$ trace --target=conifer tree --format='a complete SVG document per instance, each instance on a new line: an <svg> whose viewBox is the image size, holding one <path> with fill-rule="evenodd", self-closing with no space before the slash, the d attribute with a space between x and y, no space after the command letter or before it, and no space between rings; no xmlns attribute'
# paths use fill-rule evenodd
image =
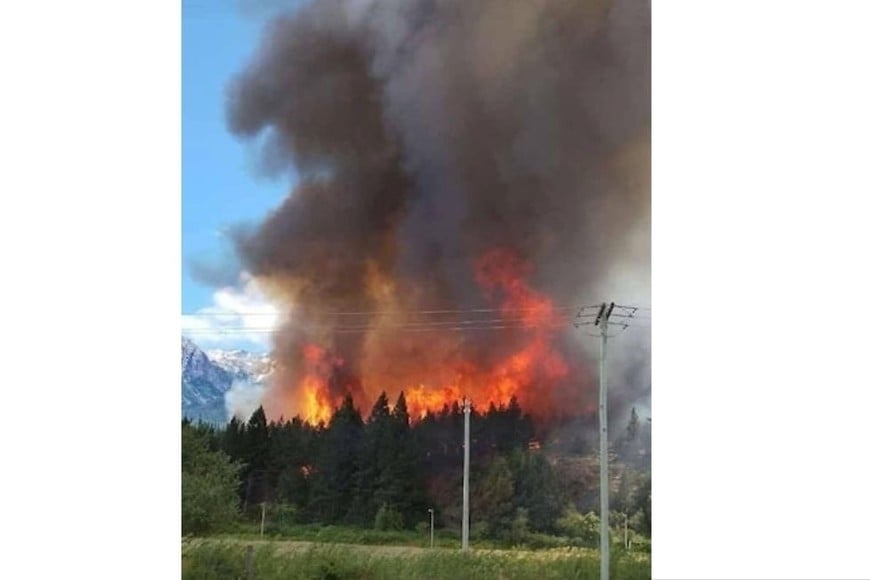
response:
<svg viewBox="0 0 870 580"><path fill-rule="evenodd" d="M359 412L354 406L352 397L348 393L340 408L336 410L323 434L313 477L311 483L311 498L310 505L311 513L325 523L336 523L346 520L354 498L363 432L363 422Z"/></svg>
<svg viewBox="0 0 870 580"><path fill-rule="evenodd" d="M630 418L627 429L628 440L633 441L636 437L638 432L639 422L638 416L635 407L632 407L631 412Z"/></svg>
<svg viewBox="0 0 870 580"><path fill-rule="evenodd" d="M391 460L386 464L382 477L384 483L380 491L382 495L403 517L403 521L409 524L425 515L428 503L425 490L425 482L422 476L421 451L416 433L412 430L404 392L401 392L391 416Z"/></svg>
<svg viewBox="0 0 870 580"><path fill-rule="evenodd" d="M386 392L382 392L373 407L364 428L363 440L360 451L359 468L356 473L354 495L349 517L352 522L361 525L371 525L373 519L382 499L377 492L380 478L389 459L390 413Z"/></svg>
<svg viewBox="0 0 870 580"><path fill-rule="evenodd" d="M565 502L561 486L546 458L541 453L520 452L516 450L510 458L515 480L515 502L518 507L522 507L528 510L528 521L531 529L544 532L553 532L555 523L561 513Z"/></svg>
<svg viewBox="0 0 870 580"><path fill-rule="evenodd" d="M484 475L476 485L472 483L476 516L477 520L485 524L487 533L490 537L499 538L505 537L510 531L515 509L514 500L515 484L513 475L505 458L499 455L494 457L487 468Z"/></svg>

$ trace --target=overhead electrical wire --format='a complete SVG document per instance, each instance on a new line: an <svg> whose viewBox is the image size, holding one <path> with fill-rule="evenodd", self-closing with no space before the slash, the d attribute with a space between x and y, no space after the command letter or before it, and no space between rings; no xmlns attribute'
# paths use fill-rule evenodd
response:
<svg viewBox="0 0 870 580"><path fill-rule="evenodd" d="M299 322L298 328L313 330L323 329L337 334L362 333L383 330L411 332L502 330L527 330L545 328L555 329L568 327L570 323L569 311L577 312L573 320L581 320L578 326L590 325L601 305L587 305L576 307L564 306L550 307L546 316L536 320L529 320L521 316L507 316L474 318L473 314L495 313L506 314L510 313L537 312L541 308L487 308L465 309L440 309L393 312L378 311L318 313L319 316L376 316L386 314L399 314L413 318L394 323L386 322L373 323L369 321L345 321L332 324L327 321L313 323ZM183 327L182 332L188 334L244 334L273 333L279 331L281 326L258 326L222 325L218 322L218 326L202 327ZM623 331L628 327L628 322L649 321L650 317L637 315L637 311L649 308L615 305L616 312L612 316L623 320L611 322L611 326L621 326ZM278 316L278 313L253 312L207 312L203 313L184 313L182 317L194 318L228 316L240 317L253 316ZM466 315L464 319L456 320L442 317L414 319L414 315L434 315L455 314Z"/></svg>
<svg viewBox="0 0 870 580"><path fill-rule="evenodd" d="M425 315L487 313L522 312L536 311L540 309L533 307L526 308L487 308L453 309L413 310L401 310L401 314L408 315L420 314ZM236 311L216 312L183 312L180 316L193 317L239 316L279 316L279 312L265 312L261 311L251 312ZM328 312L318 313L319 316L374 316L396 313L392 311L356 311L354 312ZM554 306L549 309L556 311L569 311L591 309L597 309L599 305L590 305L586 306Z"/></svg>

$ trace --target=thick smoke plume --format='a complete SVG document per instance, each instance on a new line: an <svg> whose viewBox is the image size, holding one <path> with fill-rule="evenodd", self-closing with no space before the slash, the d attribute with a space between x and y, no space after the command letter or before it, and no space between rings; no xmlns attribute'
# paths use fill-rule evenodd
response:
<svg viewBox="0 0 870 580"><path fill-rule="evenodd" d="M564 323L576 312L571 307L610 299L649 305L650 105L649 3L644 1L518 0L318 0L270 23L255 57L228 87L228 117L231 130L242 138L259 139L263 169L279 176L293 166L300 177L296 187L256 230L237 239L243 264L285 309L287 321L273 339L279 368L266 399L269 416L301 414L312 421L329 417L323 409L349 391L360 405L369 405L383 389L394 399L402 389L417 409L435 409L452 397L470 394L478 405L503 404L511 395L540 416L587 411L595 405L596 368L579 343L595 342ZM648 333L640 328L641 338L627 341L633 352L614 376L627 382L617 400L626 405L648 396ZM478 321L500 319L506 328L481 330Z"/></svg>

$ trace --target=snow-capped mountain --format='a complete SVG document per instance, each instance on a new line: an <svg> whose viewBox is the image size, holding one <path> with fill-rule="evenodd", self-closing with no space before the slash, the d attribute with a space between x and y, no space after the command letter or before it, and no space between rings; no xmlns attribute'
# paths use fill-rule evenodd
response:
<svg viewBox="0 0 870 580"><path fill-rule="evenodd" d="M243 350L208 350L206 353L210 361L230 373L234 378L262 385L273 369L273 361L268 355L251 353Z"/></svg>
<svg viewBox="0 0 870 580"><path fill-rule="evenodd" d="M182 415L190 419L219 424L224 423L229 420L227 394L233 389L232 403L250 394L250 386L261 388L272 369L272 360L266 355L259 355L240 350L224 351L216 350L206 353L188 338L182 336Z"/></svg>
<svg viewBox="0 0 870 580"><path fill-rule="evenodd" d="M221 423L226 421L226 412L224 400L224 395L231 387L234 377L227 371L211 362L206 354L194 343L186 337L182 337L182 415L190 419L214 423Z"/></svg>

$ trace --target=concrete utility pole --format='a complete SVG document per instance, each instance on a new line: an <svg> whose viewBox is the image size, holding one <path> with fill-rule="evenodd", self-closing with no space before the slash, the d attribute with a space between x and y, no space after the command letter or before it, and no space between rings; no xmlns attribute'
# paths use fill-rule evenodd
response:
<svg viewBox="0 0 870 580"><path fill-rule="evenodd" d="M467 550L469 547L469 467L470 445L470 417L471 407L469 398L465 398L463 410L464 414L464 459L463 482L463 500L462 523L462 550Z"/></svg>
<svg viewBox="0 0 870 580"><path fill-rule="evenodd" d="M430 548L434 547L434 510L431 508L429 508L428 511L430 515Z"/></svg>
<svg viewBox="0 0 870 580"><path fill-rule="evenodd" d="M576 316L575 328L590 325L598 326L600 341L599 374L600 378L599 393L600 457L600 580L609 580L609 482L608 469L609 451L607 425L607 367L606 363L608 331L609 326L621 327L622 332L629 327L629 323L641 319L649 319L649 316L637 316L640 307L632 306L619 306L612 302L610 304L601 303L594 320L585 318L593 316L593 312L586 312L596 307L592 306L583 306ZM614 307L617 311L614 315Z"/></svg>
<svg viewBox="0 0 870 580"><path fill-rule="evenodd" d="M600 352L599 369L600 377L599 400L600 450L600 580L609 580L609 489L608 460L609 451L607 427L607 379L606 375L607 335L608 321L613 310L614 302L609 305L602 303L595 325L599 327L600 333Z"/></svg>

